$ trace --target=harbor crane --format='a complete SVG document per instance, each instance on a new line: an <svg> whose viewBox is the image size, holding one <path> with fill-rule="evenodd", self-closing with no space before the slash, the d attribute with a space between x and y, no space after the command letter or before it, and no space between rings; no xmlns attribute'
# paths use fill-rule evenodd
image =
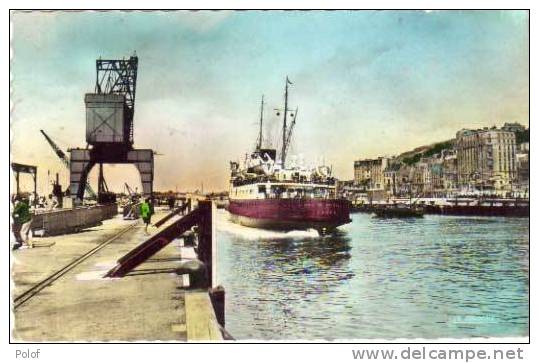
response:
<svg viewBox="0 0 539 363"><path fill-rule="evenodd" d="M70 191L75 204L81 203L88 176L93 167L97 165L101 168L103 164L133 164L139 171L144 195L150 196L153 190L154 152L150 149L137 149L133 147L134 139L133 124L135 108L135 101L138 66L138 57L134 54L127 59L97 59L95 85L93 92L84 94L84 100L86 112L86 148L70 148ZM106 184L100 182L101 195L106 195Z"/></svg>
<svg viewBox="0 0 539 363"><path fill-rule="evenodd" d="M48 142L49 144L66 167L69 168L70 164L69 162L69 158L67 156L59 147L44 131L45 130L40 130L40 131Z"/></svg>
<svg viewBox="0 0 539 363"><path fill-rule="evenodd" d="M132 196L136 195L136 194L130 187L127 183L126 181L124 184L129 195Z"/></svg>
<svg viewBox="0 0 539 363"><path fill-rule="evenodd" d="M21 164L14 162L10 164L12 169L15 174L16 188L16 195L19 196L21 194L19 185L20 173L24 173L31 174L33 178L33 185L34 193L33 191L34 199L34 203L38 202L37 201L37 166Z"/></svg>
<svg viewBox="0 0 539 363"><path fill-rule="evenodd" d="M70 161L68 157L52 139L46 134L44 130L40 130L40 131L43 135L51 147L62 162L66 167L69 171L70 165ZM90 198L95 199L97 198L96 194L90 186L88 183L85 187L85 190L88 194Z"/></svg>
<svg viewBox="0 0 539 363"><path fill-rule="evenodd" d="M123 97L125 106L124 113L122 143L130 149L133 143L133 122L135 107L135 100L137 76L138 64L138 59L135 55L126 60L104 60L100 58L96 61L96 75L95 94L102 94L107 95L114 94Z"/></svg>

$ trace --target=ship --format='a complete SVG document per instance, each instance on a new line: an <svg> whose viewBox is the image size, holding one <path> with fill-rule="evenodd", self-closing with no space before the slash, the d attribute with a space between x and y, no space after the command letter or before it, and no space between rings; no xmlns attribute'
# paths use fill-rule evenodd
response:
<svg viewBox="0 0 539 363"><path fill-rule="evenodd" d="M350 201L338 197L337 188L337 179L332 176L332 168L325 165L310 167L295 165L287 165L286 158L298 112L297 108L293 110L288 109L288 90L291 83L287 76L285 84L284 110L276 110L278 115L283 112L282 143L279 157L275 148L263 147L263 120L264 100L263 96L260 108L259 133L254 151L246 156L242 165L238 162L230 162L231 170L228 211L233 222L250 227L285 231L315 229L321 234L330 233L340 226L350 222Z"/></svg>
<svg viewBox="0 0 539 363"><path fill-rule="evenodd" d="M530 217L530 206L529 199L514 198L486 198L482 197L476 198L456 197L446 199L441 203L433 205L425 205L426 212L432 214L464 216L489 216L512 217Z"/></svg>
<svg viewBox="0 0 539 363"><path fill-rule="evenodd" d="M414 205L400 204L395 204L391 205L380 205L374 208L373 210L376 216L380 218L419 218L423 217L424 213L423 209Z"/></svg>
<svg viewBox="0 0 539 363"><path fill-rule="evenodd" d="M413 202L411 191L412 189L410 186L410 194L408 203L379 204L372 209L376 217L383 218L422 218L425 212L424 208L420 206Z"/></svg>

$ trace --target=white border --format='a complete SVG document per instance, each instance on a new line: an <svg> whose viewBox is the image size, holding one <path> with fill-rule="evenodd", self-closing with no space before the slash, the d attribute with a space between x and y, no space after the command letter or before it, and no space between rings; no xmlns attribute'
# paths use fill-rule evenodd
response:
<svg viewBox="0 0 539 363"><path fill-rule="evenodd" d="M8 339L6 323L0 333L3 346L2 354L5 362L15 361L15 349L41 349L40 362L70 362L74 360L81 362L112 361L135 362L149 362L155 360L178 360L199 359L205 361L232 359L237 362L252 362L299 361L322 362L347 361L352 359L351 349L367 348L356 343L343 345L310 344L306 345L232 345L228 344L220 345L99 345L95 344L87 345L72 344L60 345L41 345L35 344L7 346ZM222 2L205 0L176 3L161 1L144 2L137 0L124 4L134 8L147 8L148 3L155 8L168 8L177 6L194 9L203 8L231 8L235 9L248 8L327 8L346 9L360 6L365 9L372 8L416 8L423 9L460 8L531 8L530 24L530 36L533 42L537 33L535 11L537 7L536 2L522 1L408 1L404 2L392 1L324 1L314 0L307 3L292 2L283 0L265 1L234 1ZM52 2L28 1L8 1L3 15L1 28L4 51L9 50L8 23L7 8L109 8L123 4L102 0L74 2L64 0ZM3 56L3 72L2 73L4 110L9 110L8 91L8 57ZM9 281L5 276L8 272L8 242L4 242L4 253L0 254L4 276L1 288L5 295ZM429 345L431 349L439 348L470 349L493 349L494 345ZM9 135L5 131L1 134L4 139L2 144L7 150L1 154L4 172L8 172L9 144ZM526 361L537 361L536 344L524 346ZM537 98L534 86L537 84L537 74L531 66L531 104L537 104ZM534 286L536 269L532 265L530 278L532 295L529 300L534 303L537 290ZM9 233L5 230L9 217L9 209L3 208L1 214L4 237ZM531 222L531 260L536 261L534 245L536 228ZM407 347L388 343L369 347L381 349L387 348L396 350ZM533 45L530 50L531 65L537 64L537 53ZM4 295L1 303L4 314L8 311L8 297ZM8 189L9 175L0 179L4 192ZM531 336L538 340L537 324L532 324L531 329ZM530 120L535 120L534 106L530 108ZM515 341L514 339L495 339L496 342ZM537 170L533 157L531 171ZM506 345L502 346L497 345L500 349L516 347ZM477 339L472 342L488 342L489 340ZM532 175L532 184L537 184L537 179ZM536 215L531 207L531 219ZM531 126L533 139L535 128ZM536 194L531 193L532 200ZM4 198L8 198L5 192Z"/></svg>

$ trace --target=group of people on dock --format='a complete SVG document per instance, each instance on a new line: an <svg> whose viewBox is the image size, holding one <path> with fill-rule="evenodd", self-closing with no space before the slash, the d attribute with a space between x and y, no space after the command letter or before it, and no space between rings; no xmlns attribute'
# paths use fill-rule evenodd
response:
<svg viewBox="0 0 539 363"><path fill-rule="evenodd" d="M25 196L16 196L13 198L12 221L12 229L15 240L12 246L13 250L29 248L35 247L32 238L32 229L33 215L32 204L29 198ZM145 227L145 233L149 235L148 227L151 223L151 218L154 213L154 206L152 201L147 197L139 206L139 215L142 219Z"/></svg>
<svg viewBox="0 0 539 363"><path fill-rule="evenodd" d="M33 219L34 210L53 210L60 207L57 197L52 195L52 194L47 197L43 196L38 196L33 194L23 195L16 195L12 197L12 206L13 204L12 215L13 220L12 227L13 233L15 237L15 242L13 245L13 250L21 248L33 248L34 246L32 239L31 227Z"/></svg>

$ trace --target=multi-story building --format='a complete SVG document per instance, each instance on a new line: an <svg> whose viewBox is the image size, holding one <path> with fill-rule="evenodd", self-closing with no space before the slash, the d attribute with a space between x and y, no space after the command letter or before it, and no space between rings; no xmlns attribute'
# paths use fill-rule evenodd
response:
<svg viewBox="0 0 539 363"><path fill-rule="evenodd" d="M359 160L354 162L354 181L356 185L364 187L369 190L381 190L385 189L383 172L386 168L388 164L389 158L384 157L380 157L376 159L369 159Z"/></svg>
<svg viewBox="0 0 539 363"><path fill-rule="evenodd" d="M458 169L456 152L453 150L445 150L442 154L442 159L443 181L443 188L446 193L450 193L455 192L458 188L458 182L457 173Z"/></svg>
<svg viewBox="0 0 539 363"><path fill-rule="evenodd" d="M517 178L516 185L516 189L520 195L527 196L529 195L529 142L524 142L519 144L517 148L516 159Z"/></svg>
<svg viewBox="0 0 539 363"><path fill-rule="evenodd" d="M494 127L474 130L466 129L457 132L456 139L439 147L442 143L437 144L433 147L424 147L397 158L379 157L375 159L358 160L354 162L354 187L368 194L370 199L395 196L414 195L428 197L442 197L465 191L504 192L520 192L529 190L529 143L526 137L527 128L517 123L506 123L501 129ZM517 135L519 142L517 146Z"/></svg>
<svg viewBox="0 0 539 363"><path fill-rule="evenodd" d="M430 172L430 183L428 191L430 196L434 197L443 196L444 192L444 178L443 159L439 155L435 155L437 156L432 158L428 161Z"/></svg>
<svg viewBox="0 0 539 363"><path fill-rule="evenodd" d="M413 167L402 163L396 174L395 182L396 196L410 196L411 191L411 187L413 176Z"/></svg>
<svg viewBox="0 0 539 363"><path fill-rule="evenodd" d="M412 167L412 193L422 197L429 196L432 191L432 180L431 167L429 163L428 158L423 158Z"/></svg>
<svg viewBox="0 0 539 363"><path fill-rule="evenodd" d="M398 162L390 162L383 172L385 190L389 196L394 196L398 195L399 181L398 175L401 168L402 164Z"/></svg>
<svg viewBox="0 0 539 363"><path fill-rule="evenodd" d="M514 132L502 130L494 127L475 130L463 129L456 134L457 170L458 183L460 188L484 189L509 189L516 177L516 162L515 158L516 150L516 141Z"/></svg>
<svg viewBox="0 0 539 363"><path fill-rule="evenodd" d="M529 155L529 142L523 142L519 144L518 143L517 149L517 153L528 153Z"/></svg>
<svg viewBox="0 0 539 363"><path fill-rule="evenodd" d="M516 155L517 172L516 189L522 192L527 193L529 190L529 154L525 153L520 153Z"/></svg>
<svg viewBox="0 0 539 363"><path fill-rule="evenodd" d="M505 131L514 132L523 132L526 130L525 126L515 122L516 123L505 123L501 128L501 130Z"/></svg>
<svg viewBox="0 0 539 363"><path fill-rule="evenodd" d="M435 154L429 157L420 158L420 161L413 166L413 190L420 195L427 197L441 197L445 196L447 191L455 188L456 182L456 157L451 149L443 149L440 154Z"/></svg>

